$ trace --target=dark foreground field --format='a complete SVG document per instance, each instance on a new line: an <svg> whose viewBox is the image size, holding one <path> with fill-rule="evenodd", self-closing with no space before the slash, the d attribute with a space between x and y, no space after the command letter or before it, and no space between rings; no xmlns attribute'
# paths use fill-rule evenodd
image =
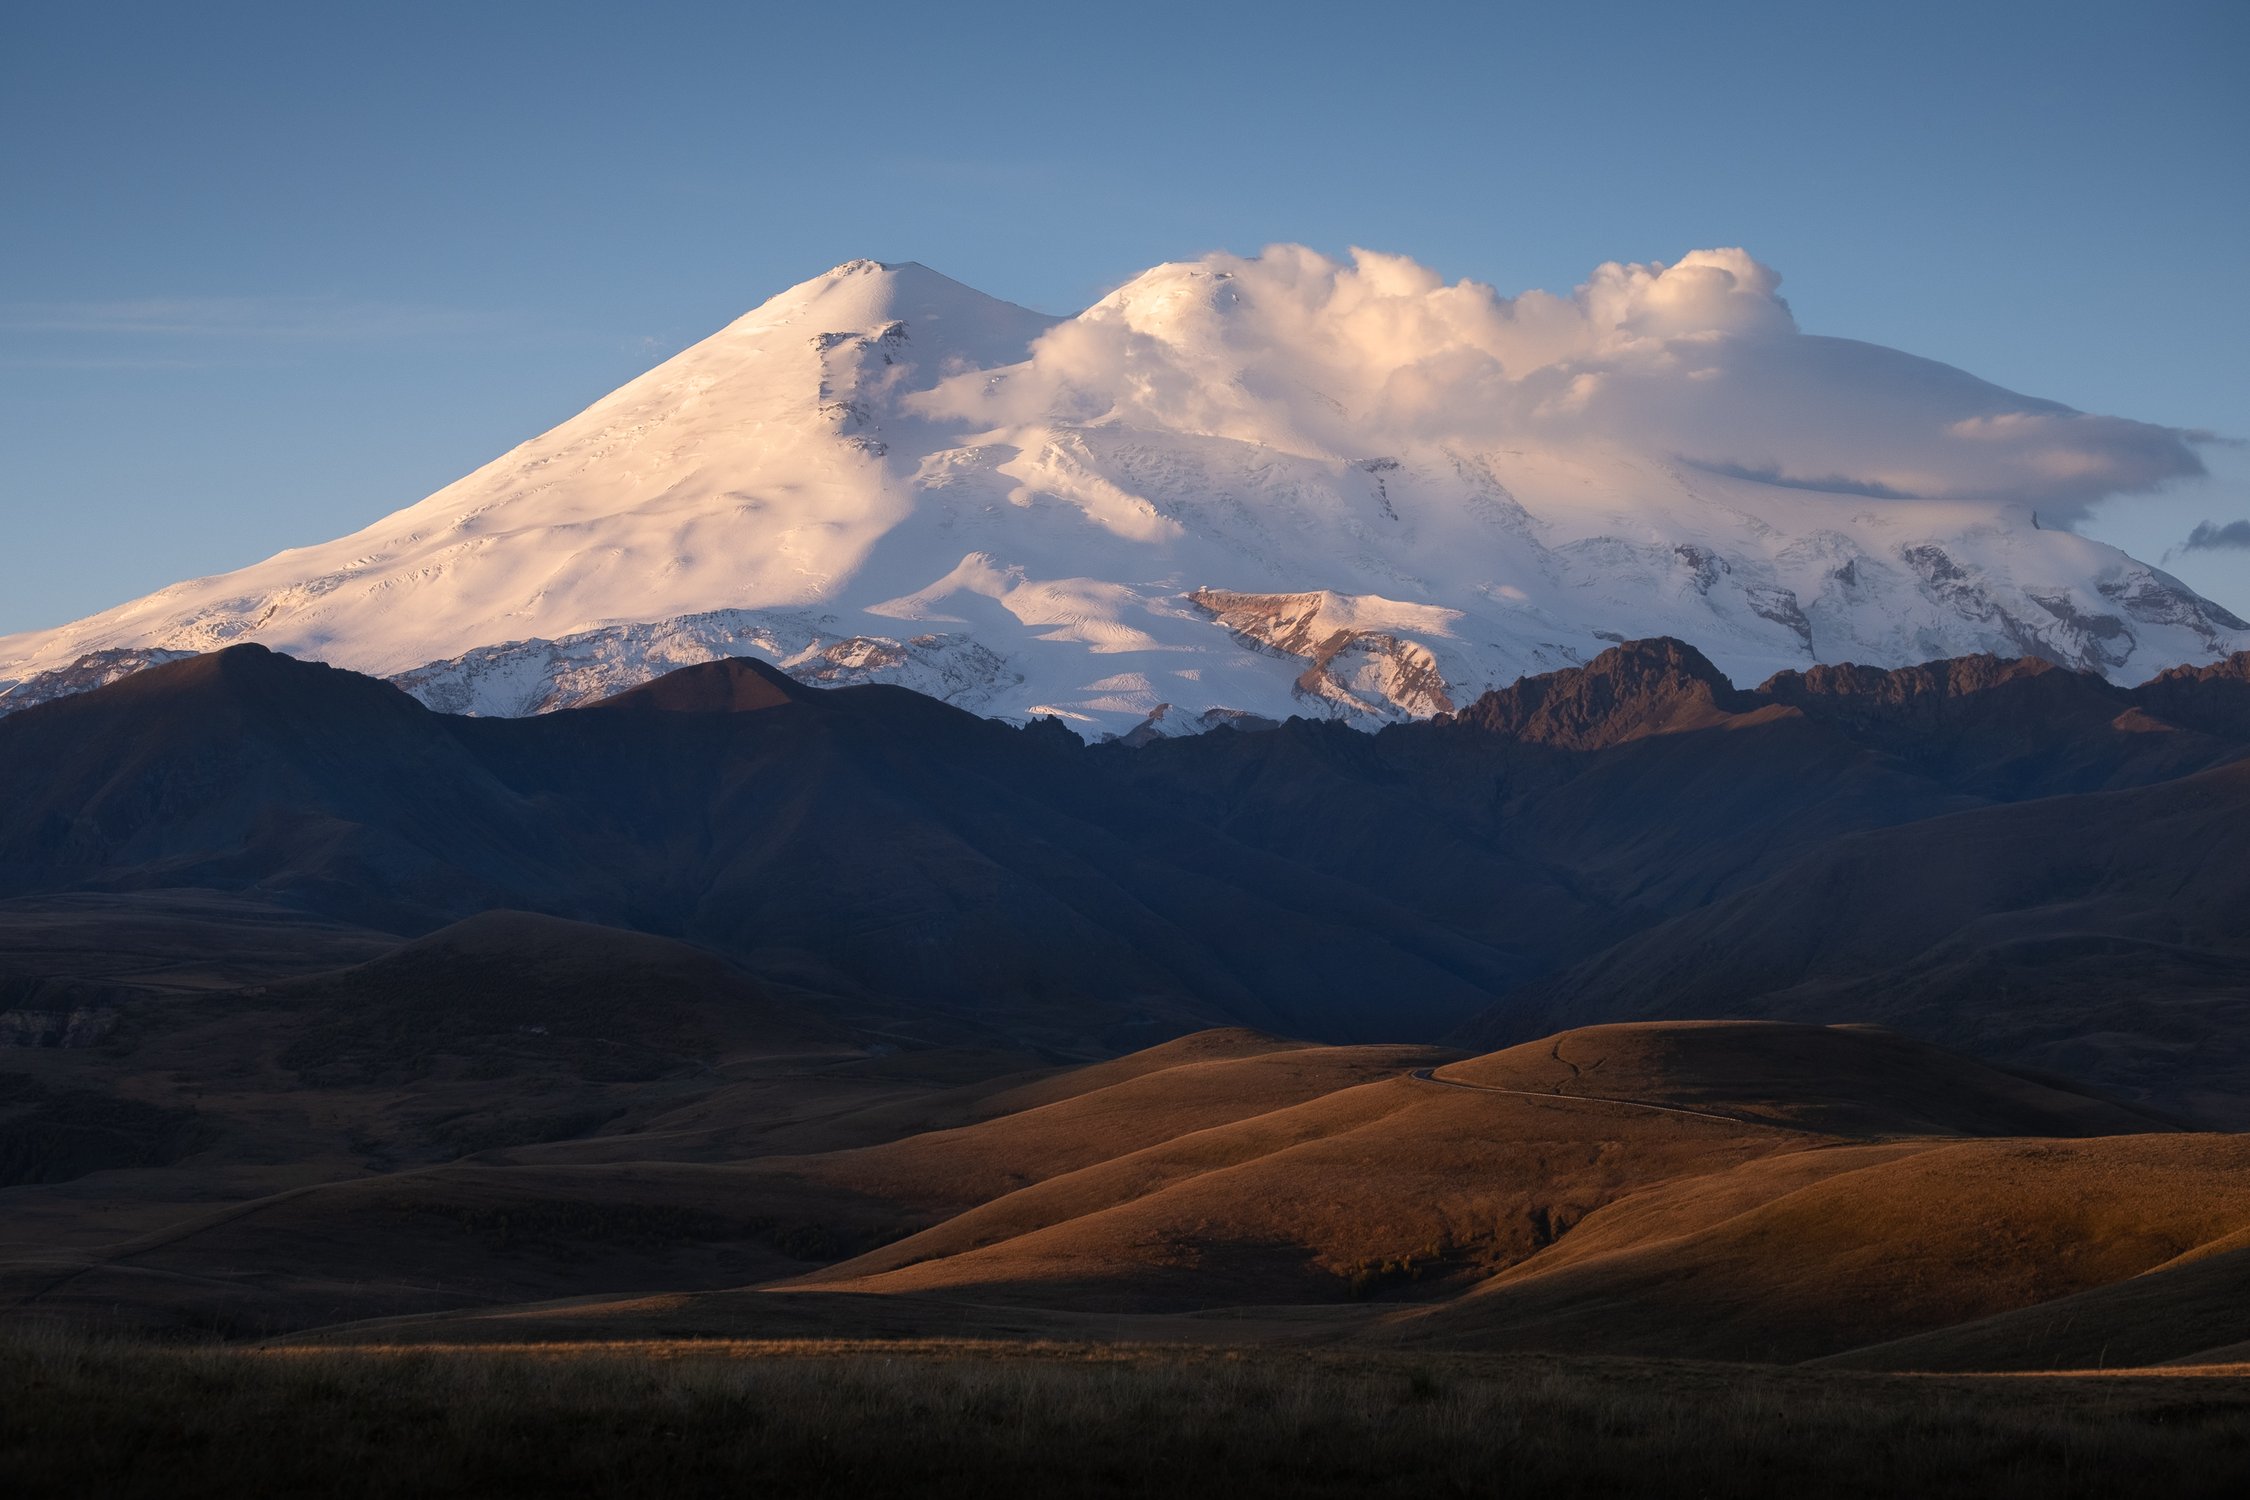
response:
<svg viewBox="0 0 2250 1500"><path fill-rule="evenodd" d="M2046 1376L1909 1376L1536 1356L1438 1358L1056 1345L776 1343L383 1349L161 1348L29 1335L0 1346L0 1492L16 1495L600 1495L773 1494L1808 1495L2147 1496L2240 1495L2250 1483L2250 1367Z"/></svg>

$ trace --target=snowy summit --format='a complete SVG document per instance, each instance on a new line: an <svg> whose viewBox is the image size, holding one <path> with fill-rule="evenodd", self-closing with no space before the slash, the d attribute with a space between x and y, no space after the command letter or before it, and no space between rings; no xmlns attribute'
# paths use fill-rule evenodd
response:
<svg viewBox="0 0 2250 1500"><path fill-rule="evenodd" d="M1665 634L1693 642L1740 682L1821 661L1895 665L1980 651L2044 657L2128 682L2250 646L2250 627L2161 571L2067 529L2092 501L2201 471L2187 434L2028 399L1910 354L1799 331L1771 271L1739 250L1697 251L1670 265L1605 265L1572 294L1507 297L1396 257L1277 249L1157 266L1073 319L1053 319L983 295L916 264L849 263L790 290L532 441L357 534L166 590L60 628L0 638L0 711L92 686L152 661L244 641L386 677L445 711L518 716L592 700L695 660L755 654L812 683L898 682L987 715L1058 715L1085 734L1190 731L1242 715L1328 714L1367 724L1446 711L1491 686L1586 659L1616 640Z"/></svg>

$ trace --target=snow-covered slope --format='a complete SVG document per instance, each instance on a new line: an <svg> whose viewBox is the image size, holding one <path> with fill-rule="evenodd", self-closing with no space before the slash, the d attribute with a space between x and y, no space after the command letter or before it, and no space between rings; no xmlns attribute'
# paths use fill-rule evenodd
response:
<svg viewBox="0 0 2250 1500"><path fill-rule="evenodd" d="M990 715L1059 714L1084 732L1188 732L1238 715L1334 714L1365 723L1448 710L1489 686L1586 658L1617 639L1664 634L1691 640L1740 681L1822 660L1890 665L1982 650L2046 656L2131 681L2250 645L2250 628L2159 571L2057 526L2093 499L2196 469L2181 434L2024 398L1895 351L1798 333L1768 271L1737 251L1699 252L1672 266L1605 266L1571 297L1504 297L1388 256L1341 262L1289 247L1155 268L1073 320L1054 320L984 296L920 266L853 262L790 290L535 440L361 533L157 593L66 627L0 639L0 710L87 686L158 654L250 641L392 678L440 709L516 715L582 702L716 654L757 654L812 682L896 681Z"/></svg>

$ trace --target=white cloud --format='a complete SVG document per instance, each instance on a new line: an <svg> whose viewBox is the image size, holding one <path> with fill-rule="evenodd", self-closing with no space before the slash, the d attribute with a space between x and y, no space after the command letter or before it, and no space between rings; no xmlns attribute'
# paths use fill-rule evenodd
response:
<svg viewBox="0 0 2250 1500"><path fill-rule="evenodd" d="M1510 299L1472 280L1452 283L1408 258L1360 250L1341 262L1299 246L1275 246L1254 257L1219 255L1157 267L1042 337L1027 362L1003 371L964 371L917 400L926 412L991 429L1059 421L1161 427L1240 439L1309 454L1352 459L1422 443L1474 448L1545 442L1613 442L1772 482L1868 495L2015 500L2067 521L2100 498L2203 472L2190 433L2076 410L2009 392L1944 365L1871 344L1802 334L1779 290L1780 276L1738 248L1695 251L1670 264L1604 264L1568 297L1533 291Z"/></svg>

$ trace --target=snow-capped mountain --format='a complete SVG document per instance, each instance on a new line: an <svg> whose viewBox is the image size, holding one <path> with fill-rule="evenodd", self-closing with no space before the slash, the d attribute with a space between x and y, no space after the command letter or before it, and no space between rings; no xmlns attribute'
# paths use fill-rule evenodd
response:
<svg viewBox="0 0 2250 1500"><path fill-rule="evenodd" d="M1156 267L1071 320L993 300L916 264L849 263L789 291L479 471L349 537L171 588L61 628L0 638L0 711L92 686L142 664L246 640L390 678L441 710L515 716L585 702L694 661L753 653L810 682L896 682L998 717L1057 714L1086 734L1188 732L1241 718L1318 712L1369 724L1450 710L1491 686L1582 660L1621 639L1667 634L1694 642L1740 682L1820 661L1892 665L1980 651L2043 656L2129 682L2250 646L2250 627L2162 572L2062 528L2090 500L2198 469L2182 434L2025 398L1897 351L1799 333L1769 271L1738 251L1697 252L1670 266L1606 266L1568 298L1446 283L1408 260L1361 253L1347 263L1287 247Z"/></svg>

